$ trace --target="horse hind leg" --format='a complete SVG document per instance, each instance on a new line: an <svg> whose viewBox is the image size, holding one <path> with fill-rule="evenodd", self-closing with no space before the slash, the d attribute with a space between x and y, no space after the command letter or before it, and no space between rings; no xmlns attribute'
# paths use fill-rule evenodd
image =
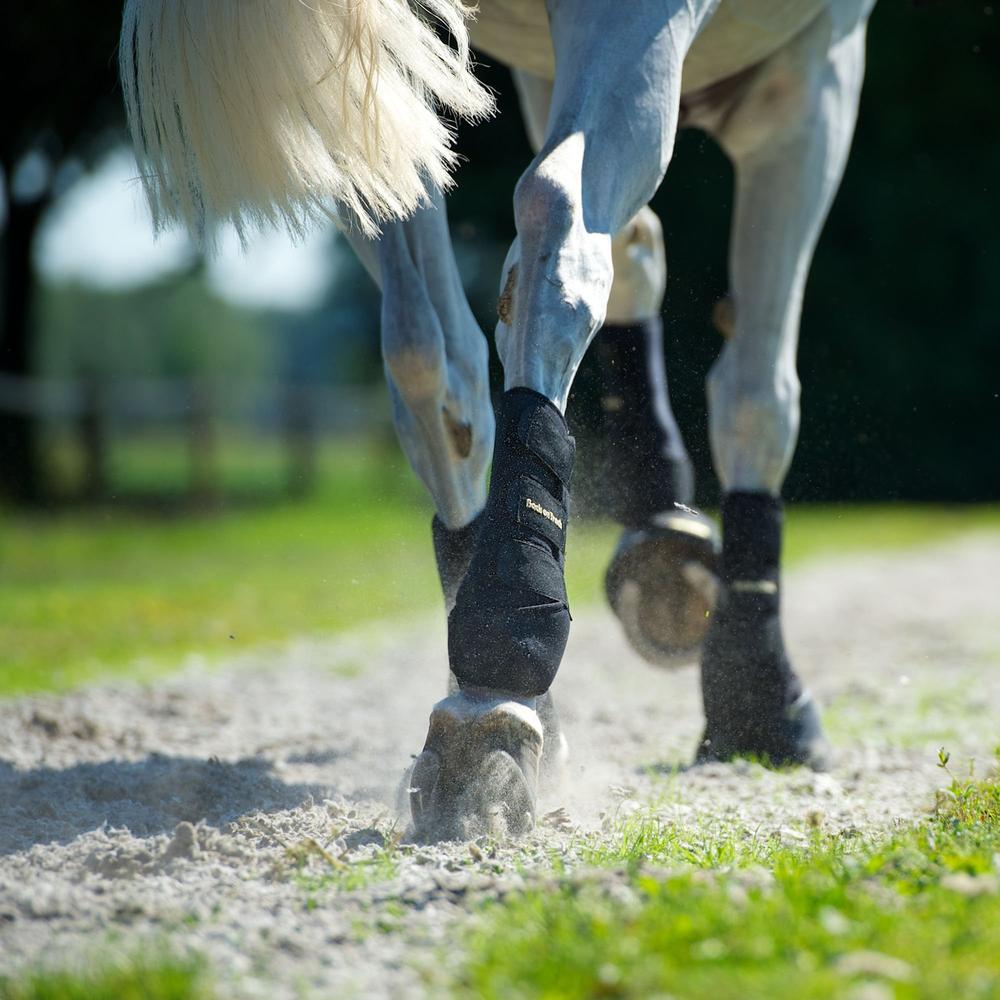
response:
<svg viewBox="0 0 1000 1000"><path fill-rule="evenodd" d="M432 525L432 537L446 608L449 612L473 551L486 491L486 468L493 446L494 420L489 391L486 341L468 305L454 259L443 198L436 193L433 204L403 222L386 223L378 240L367 239L355 228L344 233L383 292L381 348L397 434L409 462L430 493L436 510Z"/></svg>
<svg viewBox="0 0 1000 1000"><path fill-rule="evenodd" d="M614 278L608 306L608 318L594 343L601 375L603 511L624 527L605 576L605 593L633 648L649 662L659 666L677 666L692 661L704 636L714 600L718 536L713 521L693 508L694 480L692 467L670 405L664 356L661 311L666 275L662 228L655 214L646 206L629 222L612 243Z"/></svg>
<svg viewBox="0 0 1000 1000"><path fill-rule="evenodd" d="M706 727L699 753L701 760L753 755L776 763L805 763L822 768L828 755L816 707L791 664L783 641L780 614L781 486L794 449L799 417L795 355L804 287L815 243L840 179L850 145L864 65L864 21L846 30L835 22L846 7L823 13L808 30L759 68L715 134L734 161L737 189L730 264L735 326L708 378L710 431L715 465L723 488L722 588L700 660Z"/></svg>

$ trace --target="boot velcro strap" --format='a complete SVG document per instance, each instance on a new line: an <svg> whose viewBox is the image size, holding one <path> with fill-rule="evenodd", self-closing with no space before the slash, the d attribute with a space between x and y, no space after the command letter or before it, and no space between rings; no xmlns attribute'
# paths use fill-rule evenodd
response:
<svg viewBox="0 0 1000 1000"><path fill-rule="evenodd" d="M575 452L575 439L567 434L564 420L555 408L551 406L527 408L521 414L517 427L517 436L522 445L549 468L563 486L568 486L572 470Z"/></svg>
<svg viewBox="0 0 1000 1000"><path fill-rule="evenodd" d="M511 492L517 506L516 515L518 523L543 536L562 553L565 549L566 523L566 512L564 506L553 497L551 493L535 480L523 475L518 478L515 489Z"/></svg>
<svg viewBox="0 0 1000 1000"><path fill-rule="evenodd" d="M508 540L502 544L497 556L497 569L505 584L515 589L525 589L568 607L567 597L561 569L551 555L532 542L517 540Z"/></svg>

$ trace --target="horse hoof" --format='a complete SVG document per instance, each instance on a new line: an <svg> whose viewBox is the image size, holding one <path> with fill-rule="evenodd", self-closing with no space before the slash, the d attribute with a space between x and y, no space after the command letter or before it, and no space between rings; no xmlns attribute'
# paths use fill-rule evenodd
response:
<svg viewBox="0 0 1000 1000"><path fill-rule="evenodd" d="M690 663L707 630L717 591L716 567L720 549L718 532L713 522L704 515L689 508L677 509L657 515L643 528L625 528L606 573L605 586L608 602L621 623L630 644L647 662L660 667L676 667Z"/></svg>
<svg viewBox="0 0 1000 1000"><path fill-rule="evenodd" d="M806 765L820 771L827 767L831 752L824 736L817 706L792 667L786 650L781 625L779 588L776 581L760 580L751 589L738 583L727 586L721 593L701 655L701 683L706 722L705 732L697 753L696 761L754 758L772 766Z"/></svg>
<svg viewBox="0 0 1000 1000"><path fill-rule="evenodd" d="M550 690L537 698L536 710L543 728L543 748L539 765L539 792L544 795L558 795L566 785L569 756L569 744L562 730L560 719ZM461 690L455 674L449 671L447 693L451 697ZM405 807L402 798L397 796L397 812L403 814ZM411 784L408 774L404 779L403 790ZM426 780L422 784L429 784Z"/></svg>
<svg viewBox="0 0 1000 1000"><path fill-rule="evenodd" d="M543 748L543 726L536 711L524 703L485 693L478 695L462 691L439 702L432 711L426 743L410 772L408 794L414 834L422 840L470 839L484 834L499 838L521 836L533 829L540 762Z"/></svg>
<svg viewBox="0 0 1000 1000"><path fill-rule="evenodd" d="M696 764L733 760L739 758L752 758L772 767L806 766L815 771L827 771L832 764L833 751L823 732L818 709L810 694L804 691L794 703L772 718L756 718L728 732L724 732L708 724L694 760Z"/></svg>

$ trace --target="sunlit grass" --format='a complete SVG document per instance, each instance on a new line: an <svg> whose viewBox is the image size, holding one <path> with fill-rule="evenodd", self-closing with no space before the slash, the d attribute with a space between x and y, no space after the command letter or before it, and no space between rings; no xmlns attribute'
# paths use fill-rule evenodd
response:
<svg viewBox="0 0 1000 1000"><path fill-rule="evenodd" d="M262 448L259 468L246 446L228 459L226 485L261 491L273 499L257 506L241 503L202 512L143 514L123 502L47 515L4 512L0 519L0 694L63 689L109 674L147 675L177 665L189 651L210 656L303 634L332 634L367 622L395 620L441 607L430 541L430 508L419 485L392 443L358 440L327 447L321 452L316 491L304 500L279 499L284 468L278 450ZM829 553L916 545L980 527L1000 528L1000 508L887 507L794 508L788 518L787 553L789 564ZM602 600L604 569L618 533L614 525L577 521L571 526L567 565L569 593L574 609ZM174 483L184 470L183 456L168 453L162 463L159 446L122 450L115 475L132 490L153 490Z"/></svg>
<svg viewBox="0 0 1000 1000"><path fill-rule="evenodd" d="M430 546L430 510L401 460L361 444L346 444L324 454L320 485L310 499L221 509L211 513L155 516L116 506L44 516L6 514L0 532L0 692L64 688L113 671L149 672L174 663L189 650L217 654L303 633L332 633L372 620L396 618L435 606L440 599Z"/></svg>
<svg viewBox="0 0 1000 1000"><path fill-rule="evenodd" d="M139 960L99 968L83 973L40 971L14 979L0 979L0 1000L209 1000L214 994L207 982L201 965L194 962L165 961L157 963Z"/></svg>
<svg viewBox="0 0 1000 1000"><path fill-rule="evenodd" d="M800 848L775 843L725 844L728 834L720 830L692 848L690 831L657 828L651 818L625 823L594 863L627 864L624 871L567 878L543 891L530 890L488 907L465 943L469 953L451 992L458 997L513 1000L532 998L777 998L880 997L891 998L993 998L1000 992L1000 789L995 779L984 784L955 780L926 820L870 841L818 833Z"/></svg>

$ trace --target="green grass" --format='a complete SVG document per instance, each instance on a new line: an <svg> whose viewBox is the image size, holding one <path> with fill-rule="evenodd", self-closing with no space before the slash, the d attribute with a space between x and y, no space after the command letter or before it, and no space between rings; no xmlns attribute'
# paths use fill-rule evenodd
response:
<svg viewBox="0 0 1000 1000"><path fill-rule="evenodd" d="M113 508L48 516L6 515L0 531L0 693L66 688L112 672L146 672L170 666L189 650L217 654L302 633L332 633L367 621L393 618L434 606L440 596L429 545L429 510L419 502L419 488L399 460L358 444L344 445L326 455L320 487L307 502L290 501L183 516L158 517Z"/></svg>
<svg viewBox="0 0 1000 1000"><path fill-rule="evenodd" d="M291 868L293 880L306 897L307 908L313 909L328 892L353 892L393 879L399 872L398 842L400 834L396 833L390 837L385 845L377 848L369 855L360 857L337 857L310 837L289 848L286 853L286 863Z"/></svg>
<svg viewBox="0 0 1000 1000"><path fill-rule="evenodd" d="M63 971L53 972L40 971L17 979L0 979L0 1000L209 1000L214 994L206 983L203 970L198 963L167 961L156 963L139 960L102 968L81 975Z"/></svg>
<svg viewBox="0 0 1000 1000"><path fill-rule="evenodd" d="M440 598L430 545L430 509L417 482L392 444L354 441L323 450L316 492L300 502L279 498L283 468L279 451L238 449L224 464L226 486L274 496L266 505L237 504L208 513L165 516L137 512L124 504L45 515L0 512L0 695L69 688L108 675L146 676L175 666L193 650L212 656L301 634L330 634L367 622L397 619L439 607ZM787 547L788 563L842 551L909 546L980 527L1000 528L1000 508L888 507L794 508L789 517ZM578 522L572 525L567 566L571 602L576 609L601 600L603 571L618 532L612 525ZM132 494L183 482L183 455L157 445L120 449L115 482Z"/></svg>
<svg viewBox="0 0 1000 1000"><path fill-rule="evenodd" d="M465 944L469 954L451 993L460 998L703 998L751 1000L769 998L994 998L1000 995L1000 784L955 781L926 821L870 843L819 834L803 849L756 842L726 846L727 831L701 838L651 828L648 820L625 826L603 860L625 864L625 872L603 878L565 878L558 887L526 892L486 909Z"/></svg>

